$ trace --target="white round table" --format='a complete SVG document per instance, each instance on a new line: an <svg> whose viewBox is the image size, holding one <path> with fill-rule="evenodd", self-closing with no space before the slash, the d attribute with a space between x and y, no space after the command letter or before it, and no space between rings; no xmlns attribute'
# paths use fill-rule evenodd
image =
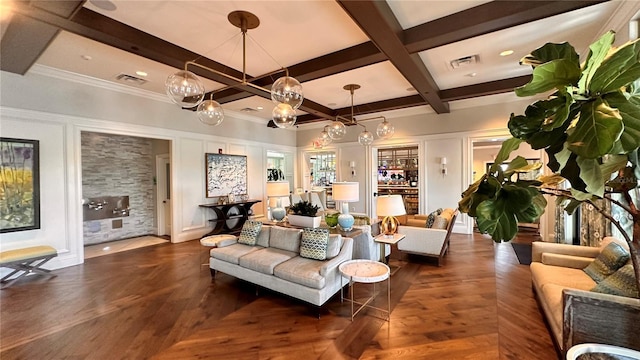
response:
<svg viewBox="0 0 640 360"><path fill-rule="evenodd" d="M348 260L339 266L339 270L343 277L349 278L351 310L351 320L353 321L354 316L364 308L367 307L386 312L387 316L385 320L390 321L390 269L386 264L376 261L365 259ZM377 294L376 290L375 283L384 281L387 280L387 310L368 305L373 301ZM363 302L354 301L354 287L355 283L373 283L373 292L371 296ZM359 305L359 308L354 311L354 303ZM342 286L341 288L341 302L343 299Z"/></svg>

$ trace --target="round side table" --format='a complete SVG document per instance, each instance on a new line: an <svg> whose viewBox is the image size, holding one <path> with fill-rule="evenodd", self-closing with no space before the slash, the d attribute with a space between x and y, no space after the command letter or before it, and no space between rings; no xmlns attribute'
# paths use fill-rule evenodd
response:
<svg viewBox="0 0 640 360"><path fill-rule="evenodd" d="M215 235L207 236L201 239L200 240L201 245L210 248L219 247L229 243L235 242L237 238L236 236L228 234L222 234L220 235ZM208 250L206 255L210 256L210 250ZM203 263L200 265L210 265L207 263Z"/></svg>
<svg viewBox="0 0 640 360"><path fill-rule="evenodd" d="M640 352L638 351L612 345L589 343L585 343L581 344L575 345L567 351L566 359L569 360L594 359L592 360L600 359L605 360L605 359L628 360L640 359Z"/></svg>
<svg viewBox="0 0 640 360"><path fill-rule="evenodd" d="M351 313L351 320L353 321L354 316L364 308L368 307L387 313L386 321L390 321L390 268L386 264L376 261L365 259L347 260L339 266L339 270L342 275L349 279L350 291ZM377 294L375 284L382 281L387 280L387 310L368 305L373 301ZM355 283L373 283L373 292L371 296L363 302L354 301L354 287ZM343 298L342 287L341 287L341 302ZM358 309L354 309L354 304L359 305Z"/></svg>

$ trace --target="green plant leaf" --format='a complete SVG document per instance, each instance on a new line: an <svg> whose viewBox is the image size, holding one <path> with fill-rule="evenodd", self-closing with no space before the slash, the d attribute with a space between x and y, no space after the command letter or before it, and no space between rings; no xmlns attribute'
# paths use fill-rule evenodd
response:
<svg viewBox="0 0 640 360"><path fill-rule="evenodd" d="M511 153L519 148L520 145L523 141L520 139L514 138L510 138L502 143L501 148L495 158L494 163L491 167L490 170L491 173L498 171L500 164L504 163L510 156Z"/></svg>
<svg viewBox="0 0 640 360"><path fill-rule="evenodd" d="M640 78L640 44L638 40L626 44L618 49L609 57L604 60L594 74L588 86L590 94L605 94L610 92L617 91L621 88L626 86Z"/></svg>
<svg viewBox="0 0 640 360"><path fill-rule="evenodd" d="M487 200L481 203L477 209L477 218L478 230L482 233L486 233L490 234L493 240L497 242L504 240L511 240L516 234L518 229L516 219L513 213L505 212L506 200L502 198L494 200Z"/></svg>
<svg viewBox="0 0 640 360"><path fill-rule="evenodd" d="M640 149L636 149L634 150L628 154L628 160L632 163L634 170L634 174L636 178L640 179L640 153L639 155Z"/></svg>
<svg viewBox="0 0 640 360"><path fill-rule="evenodd" d="M623 126L622 120L618 111L610 107L601 99L584 104L576 126L568 137L567 140L569 150L580 156L585 158L594 159L606 154L612 149L614 144L618 139L622 132Z"/></svg>
<svg viewBox="0 0 640 360"><path fill-rule="evenodd" d="M579 56L572 45L567 42L563 43L547 43L541 47L531 52L531 53L520 60L520 65L530 65L535 68L537 66L553 60L561 59L565 59L575 63L579 67Z"/></svg>
<svg viewBox="0 0 640 360"><path fill-rule="evenodd" d="M571 111L571 107L574 102L573 98L568 94L566 90L562 89L555 94L557 96L554 100L553 104L554 106L548 114L546 114L546 118L543 124L542 129L546 131L550 131L563 125L569 117Z"/></svg>
<svg viewBox="0 0 640 360"><path fill-rule="evenodd" d="M521 211L516 212L515 214L519 222L523 222L530 223L537 221L544 212L547 202L543 195L538 192L535 188L527 188L531 193L532 197L528 207Z"/></svg>
<svg viewBox="0 0 640 360"><path fill-rule="evenodd" d="M560 59L547 62L534 68L532 80L526 85L516 88L515 92L517 96L530 96L546 92L555 88L560 88L574 84L580 77L580 66L573 61L566 59Z"/></svg>
<svg viewBox="0 0 640 360"><path fill-rule="evenodd" d="M623 122L624 128L619 140L621 153L627 153L640 146L640 96L631 96L628 98L618 91L614 93L608 94L603 98L609 106L618 110Z"/></svg>
<svg viewBox="0 0 640 360"><path fill-rule="evenodd" d="M590 49L581 78L578 83L579 93L582 94L586 94L587 89L593 75L607 55L615 39L615 34L613 31L609 31L594 43L590 45Z"/></svg>
<svg viewBox="0 0 640 360"><path fill-rule="evenodd" d="M592 199L593 197L593 195L592 194L580 191L573 188L571 188L570 191L575 200L581 202Z"/></svg>
<svg viewBox="0 0 640 360"><path fill-rule="evenodd" d="M526 159L521 156L517 156L517 157L510 161L507 167L508 168L504 170L504 176L509 179L512 175L520 170L525 168L529 166L529 165ZM524 170L521 172L525 172L528 170Z"/></svg>
<svg viewBox="0 0 640 360"><path fill-rule="evenodd" d="M578 165L580 168L580 177L586 185L586 192L593 194L600 197L604 196L604 182L601 170L598 161L595 159L588 159L578 156L576 160Z"/></svg>
<svg viewBox="0 0 640 360"><path fill-rule="evenodd" d="M570 184L571 188L582 192L586 192L586 185L580 177L580 168L577 163L577 155L571 153L571 154L560 171L561 176L563 176Z"/></svg>

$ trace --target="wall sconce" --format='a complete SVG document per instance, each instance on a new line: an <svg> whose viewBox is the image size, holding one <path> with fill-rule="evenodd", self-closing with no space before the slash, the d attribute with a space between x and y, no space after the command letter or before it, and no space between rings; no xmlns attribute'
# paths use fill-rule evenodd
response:
<svg viewBox="0 0 640 360"><path fill-rule="evenodd" d="M356 163L355 161L351 161L349 162L349 166L351 169L351 176L354 177L356 176L356 172L355 167L356 167Z"/></svg>
<svg viewBox="0 0 640 360"><path fill-rule="evenodd" d="M447 174L447 169L446 167L447 163L447 159L446 157L442 157L440 161L441 167L441 172L444 178Z"/></svg>

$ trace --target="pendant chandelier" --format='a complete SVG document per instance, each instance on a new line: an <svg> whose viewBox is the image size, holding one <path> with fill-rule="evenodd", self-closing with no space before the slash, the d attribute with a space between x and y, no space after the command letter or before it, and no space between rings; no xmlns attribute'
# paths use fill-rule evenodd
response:
<svg viewBox="0 0 640 360"><path fill-rule="evenodd" d="M367 130L366 126L361 124L355 119L354 110L354 104L353 99L355 90L359 89L361 86L357 84L348 84L343 87L344 90L348 90L350 92L351 100L351 118L349 119L339 115L330 124L325 126L321 134L316 140L318 142L325 146L333 140L341 140L346 134L346 128L345 123L352 125L358 125L363 127L364 129L358 136L358 141L361 145L366 146L371 145L374 140L374 135ZM395 127L383 116L379 116L365 119L360 119L360 121L377 119L380 118L384 121L378 125L376 132L379 138L384 139L390 139L393 135L395 131ZM329 137L327 143L325 137Z"/></svg>
<svg viewBox="0 0 640 360"><path fill-rule="evenodd" d="M276 126L280 128L288 128L294 125L297 119L296 109L300 108L304 98L301 84L294 78L289 76L287 68L283 68L275 72L262 75L257 77L258 78L284 71L286 75L276 80L270 90L246 81L246 33L248 29L256 29L260 23L258 17L251 13L244 11L234 11L227 16L230 23L242 31L243 59L242 80L192 61L185 62L184 69L168 77L165 83L165 90L170 99L176 104L184 108L190 108L197 107L197 115L200 121L205 124L215 126L221 123L224 118L224 112L220 104L213 99L213 94L238 85L246 85L270 93L272 101L276 104L272 113L272 117ZM204 101L205 89L203 82L192 72L188 70L189 66L195 66L238 83L211 92L210 99Z"/></svg>

